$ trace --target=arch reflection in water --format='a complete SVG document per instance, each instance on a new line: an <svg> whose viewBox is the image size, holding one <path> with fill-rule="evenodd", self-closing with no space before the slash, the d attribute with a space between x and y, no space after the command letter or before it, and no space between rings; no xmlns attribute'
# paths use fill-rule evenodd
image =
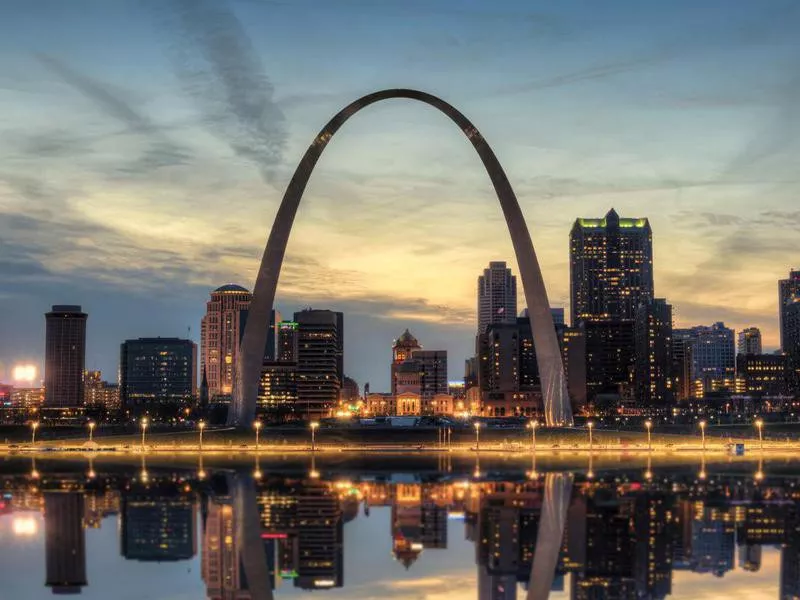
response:
<svg viewBox="0 0 800 600"><path fill-rule="evenodd" d="M80 591L84 586L102 585L102 575L92 568L94 529L111 527L119 532L111 550L125 561L139 561L155 574L165 565L185 563L208 598L251 598L255 600L284 596L288 586L298 591L348 588L347 598L394 588L394 577L431 579L446 554L455 554L477 583L465 583L465 571L440 567L451 595L491 600L540 599L568 595L573 599L693 597L688 582L739 572L738 584L760 569L781 597L795 597L800 590L800 509L797 470L768 463L706 464L707 479L698 479L696 463L673 469L641 464L608 472L598 467L591 481L583 469L575 474L542 472L532 480L526 461L518 471L499 474L490 457L484 457L481 480L472 480L473 461L455 461L449 472L425 473L350 470L345 463L316 462L312 479L307 463L275 474L275 465L264 464L261 480L254 478L253 462L226 468L203 466L205 479L197 479L197 470L166 469L148 461L146 482L138 462L127 471L94 462L94 477L87 477L86 463L55 470L52 461L40 461L34 478L28 461L21 461L14 475L0 475L0 534L9 530L6 558L0 564L0 576L5 582L30 569L30 564L15 567L15 543L43 536L45 581L55 592ZM33 577L41 593L22 596L36 598L48 594L38 573ZM391 561L374 557L382 545L391 549ZM360 568L366 556L371 568Z"/></svg>

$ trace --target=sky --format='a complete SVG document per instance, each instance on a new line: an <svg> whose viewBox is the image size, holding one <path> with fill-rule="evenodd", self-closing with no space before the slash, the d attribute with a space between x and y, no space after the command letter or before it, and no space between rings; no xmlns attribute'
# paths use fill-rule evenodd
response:
<svg viewBox="0 0 800 600"><path fill-rule="evenodd" d="M147 336L199 337L199 324L210 289L231 281L252 288L261 253L284 190L307 145L332 115L359 96L384 88L411 87L437 94L466 114L493 147L519 199L534 241L552 306L569 306L568 234L574 218L602 216L613 206L623 216L649 218L653 229L656 295L672 302L678 327L722 321L732 327L760 326L767 350L777 348L777 281L800 264L798 151L800 132L800 5L795 1L674 0L542 1L328 0L4 0L0 13L0 382L19 361L43 365L45 313L52 304L80 304L89 313L86 366L116 381L119 345L125 339ZM491 260L505 260L517 271L505 223L480 162L463 134L436 110L410 100L391 100L369 107L347 123L328 146L308 186L290 240L275 303L284 315L308 306L345 312L345 371L377 392L388 388L391 343L407 326L427 349L448 349L450 377L460 378L476 331L476 278Z"/></svg>

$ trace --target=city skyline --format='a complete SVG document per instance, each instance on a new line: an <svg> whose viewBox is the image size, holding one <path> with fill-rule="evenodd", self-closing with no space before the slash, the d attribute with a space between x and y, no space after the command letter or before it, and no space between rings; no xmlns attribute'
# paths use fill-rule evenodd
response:
<svg viewBox="0 0 800 600"><path fill-rule="evenodd" d="M675 306L676 328L722 321L732 328L760 327L767 352L778 347L776 283L798 262L796 184L792 169L798 119L796 11L773 1L729 10L718 1L669 8L614 1L591 27L577 2L557 7L506 2L488 14L477 8L415 8L426 16L425 24L400 4L371 7L356 2L336 11L311 1L324 17L312 23L306 37L296 35L297 8L234 1L230 6L250 40L224 59L241 70L265 111L252 120L251 105L211 104L225 93L203 51L205 24L189 24L176 12L113 7L98 1L86 28L78 15L53 4L49 21L64 25L60 34L51 36L30 8L4 6L3 22L16 24L0 44L8 58L0 70L4 166L0 175L0 273L6 283L0 295L0 370L4 375L16 361L41 363L41 315L51 303L80 303L89 314L86 368L115 372L113 347L125 339L155 335L199 338L199 319L209 290L231 281L251 288L264 235L302 146L342 103L362 92L397 83L431 90L463 109L495 148L517 192L541 260L552 305L568 307L568 228L577 215L603 215L612 205L622 214L647 216L654 231L655 292ZM276 309L311 305L348 314L348 373L361 382L385 376L386 342L407 327L455 359L470 347L474 327L474 274L490 260L505 260L518 272L496 206L474 156L442 118L398 101L365 113L319 166L289 249ZM159 25L178 18L179 44L208 77L208 102L187 81L166 48L174 41ZM375 37L386 23L412 36L397 35L352 74L333 68ZM369 24L345 44L337 26L357 13ZM60 125L57 129L37 117L43 106ZM437 59L420 51L419 36ZM544 51L549 58L541 63L529 59ZM695 24L686 44L685 22ZM451 377L461 373L452 359ZM446 19L448 35L438 33Z"/></svg>

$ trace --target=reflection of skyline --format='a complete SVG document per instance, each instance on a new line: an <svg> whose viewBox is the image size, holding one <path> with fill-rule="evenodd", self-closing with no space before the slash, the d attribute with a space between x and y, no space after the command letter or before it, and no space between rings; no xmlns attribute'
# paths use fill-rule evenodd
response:
<svg viewBox="0 0 800 600"><path fill-rule="evenodd" d="M299 590L345 588L345 529L355 520L369 519L376 508L384 506L392 557L403 570L427 572L448 549L448 525L462 528L473 545L478 599L514 600L525 596L536 554L546 488L545 476L536 481L414 481L407 478L363 481L338 479L334 481L271 475L255 481L250 475L257 536L263 549L263 570L257 579L282 595L286 585ZM671 595L676 572L686 571L712 579L736 571L744 575L761 571L763 548L772 547L780 550L780 573L776 580L785 598L800 591L800 513L792 482L761 482L731 477L712 484L685 475L650 484L597 476L594 480L576 479L567 500L567 523L549 590L565 590L573 599L622 598L664 598ZM240 474L210 475L203 483L181 474L151 474L146 484L133 478L97 476L93 482L81 483L78 477L4 478L5 518L44 512L48 586L78 593L87 583L85 530L99 527L104 517L116 517L121 554L129 560L185 561L199 552L202 578L210 600L247 600L263 597L251 593L242 546L242 528L254 521L241 518Z"/></svg>

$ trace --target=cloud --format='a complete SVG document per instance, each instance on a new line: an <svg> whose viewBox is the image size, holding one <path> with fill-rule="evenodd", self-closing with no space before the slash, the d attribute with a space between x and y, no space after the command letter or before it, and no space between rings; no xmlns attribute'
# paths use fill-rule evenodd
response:
<svg viewBox="0 0 800 600"><path fill-rule="evenodd" d="M126 163L120 167L120 171L129 175L150 173L157 168L186 164L193 155L188 149L174 142L164 133L164 129L142 113L138 111L123 97L123 93L75 69L60 59L44 54L36 54L39 62L77 92L87 99L99 110L108 117L126 126L128 132L138 134L149 141L149 146L145 147L139 159ZM39 134L26 142L22 148L29 154L34 154L37 147L45 151L44 155L38 154L39 158L45 158L49 155L64 155L71 150L74 155L79 149L88 150L86 144L90 139L82 139L62 132L46 135Z"/></svg>
<svg viewBox="0 0 800 600"><path fill-rule="evenodd" d="M170 53L175 72L185 92L201 112L204 125L214 134L226 142L235 153L257 165L264 179L272 182L276 170L282 163L287 137L284 114L274 99L274 89L266 73L261 59L236 16L224 2L212 2L208 0L177 0L168 4L158 2L146 3L158 17L164 34L171 37Z"/></svg>

